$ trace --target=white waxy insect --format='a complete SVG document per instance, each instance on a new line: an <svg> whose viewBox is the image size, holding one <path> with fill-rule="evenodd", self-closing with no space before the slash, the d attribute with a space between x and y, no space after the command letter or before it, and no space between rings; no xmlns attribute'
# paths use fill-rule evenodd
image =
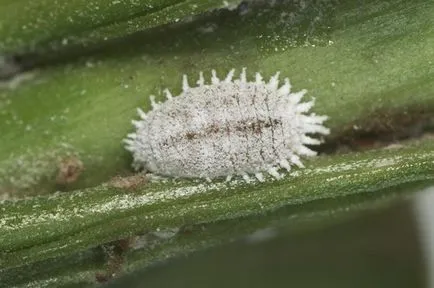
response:
<svg viewBox="0 0 434 288"><path fill-rule="evenodd" d="M127 150L133 153L133 164L136 169L142 168L163 176L212 179L225 176L229 181L235 175L241 175L245 181L250 182L250 175L254 175L260 182L264 181L264 171L279 180L283 176L278 169L290 170L292 165L303 167L299 156L312 156L317 154L305 145L316 145L322 142L318 139L310 137L306 134L329 134L329 129L322 125L328 116L318 116L313 113L306 114L314 104L314 99L308 102L300 102L307 90L291 93L288 77L280 88L277 72L268 82L264 82L261 75L257 72L255 81L249 82L246 78L246 71L244 67L239 79L233 80L234 68L230 71L224 80L220 80L213 69L210 84L206 84L201 71L196 87L190 87L185 74L183 78L183 90L179 96L173 97L168 89L164 90L167 100L163 103L157 103L151 95L152 110L145 114L139 107L138 112L141 119L133 122L137 132L129 134L125 141Z"/></svg>

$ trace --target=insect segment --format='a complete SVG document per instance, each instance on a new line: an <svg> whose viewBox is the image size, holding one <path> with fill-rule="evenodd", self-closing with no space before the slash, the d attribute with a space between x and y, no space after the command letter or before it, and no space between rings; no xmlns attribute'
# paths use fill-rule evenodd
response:
<svg viewBox="0 0 434 288"><path fill-rule="evenodd" d="M124 141L128 150L133 154L133 166L137 169L143 168L154 173L171 177L204 178L208 180L220 177L226 177L228 181L235 175L240 175L247 183L251 180L250 175L254 175L261 182L265 180L264 171L278 180L285 175L278 172L280 168L290 171L292 165L303 167L300 156L312 156L317 154L305 145L316 145L322 143L319 139L308 136L308 134L329 134L329 129L322 125L328 116L319 116L314 113L306 114L314 105L314 99L308 102L300 102L307 90L291 93L291 85L288 78L284 79L283 85L279 88L279 71L268 82L264 82L260 73L256 73L255 81L247 81L245 68L243 68L239 79L233 79L235 70L231 70L222 81L217 76L215 70L212 70L211 83L206 84L202 71L195 87L189 87L186 74L183 76L182 93L174 98L168 89L164 90L167 100L162 103L155 102L155 98L151 95L152 110L147 113L138 108L140 120L132 120L137 131L128 135Z"/></svg>

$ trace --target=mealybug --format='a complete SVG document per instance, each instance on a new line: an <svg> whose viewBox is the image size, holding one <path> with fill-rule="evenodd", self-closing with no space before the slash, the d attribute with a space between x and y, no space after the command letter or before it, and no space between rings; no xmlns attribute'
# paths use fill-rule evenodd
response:
<svg viewBox="0 0 434 288"><path fill-rule="evenodd" d="M310 137L306 134L329 134L329 129L322 125L328 116L319 116L312 113L306 114L314 104L314 100L307 102L300 102L307 90L291 93L289 79L285 78L283 86L279 87L278 72L268 82L264 82L261 75L257 72L255 81L247 81L244 67L238 79L233 80L234 68L230 71L224 80L219 79L213 69L211 83L206 84L201 71L196 87L190 87L184 74L182 91L179 96L173 97L168 89L164 90L167 101L158 104L151 95L152 110L146 113L139 109L140 121L132 120L137 132L129 134L125 141L127 150L132 151L135 168L142 168L157 174L174 177L200 178L211 179L225 176L229 181L233 175L240 175L248 182L253 174L260 182L264 181L263 171L278 179L284 176L277 170L281 168L289 171L292 165L303 167L299 156L312 156L317 154L305 146L320 144L320 139Z"/></svg>

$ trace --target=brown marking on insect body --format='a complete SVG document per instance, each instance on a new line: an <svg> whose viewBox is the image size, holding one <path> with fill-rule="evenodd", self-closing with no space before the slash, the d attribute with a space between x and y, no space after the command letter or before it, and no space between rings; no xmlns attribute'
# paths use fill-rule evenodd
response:
<svg viewBox="0 0 434 288"><path fill-rule="evenodd" d="M213 125L212 123L208 129L210 133L218 133L220 130L219 126L217 124L213 123Z"/></svg>
<svg viewBox="0 0 434 288"><path fill-rule="evenodd" d="M189 132L186 133L186 137L189 141L190 140L194 139L197 135L197 133Z"/></svg>
<svg viewBox="0 0 434 288"><path fill-rule="evenodd" d="M72 183L76 181L79 177L84 169L84 165L80 159L76 156L72 156L63 159L59 162L58 167L58 171L56 179L56 183L62 185L64 185Z"/></svg>
<svg viewBox="0 0 434 288"><path fill-rule="evenodd" d="M268 128L276 126L281 124L280 120L275 119L270 122L270 121L259 120L255 121L246 121L242 122L235 126L235 129L238 131L247 133L248 132L252 132L259 135L263 133L262 132L263 128Z"/></svg>
<svg viewBox="0 0 434 288"><path fill-rule="evenodd" d="M254 121L250 120L241 121L237 122L234 126L229 125L225 126L223 130L215 123L213 123L207 127L203 129L203 133L197 132L187 132L184 136L187 140L191 140L199 138L206 137L210 135L219 133L223 131L228 135L230 135L232 130L243 133L247 133L251 132L258 135L262 134L264 128L268 129L282 124L281 120L275 119L269 121L263 120L258 120Z"/></svg>

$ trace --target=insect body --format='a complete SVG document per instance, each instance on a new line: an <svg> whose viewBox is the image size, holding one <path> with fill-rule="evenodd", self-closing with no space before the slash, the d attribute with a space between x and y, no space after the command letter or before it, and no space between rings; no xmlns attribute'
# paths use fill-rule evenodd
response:
<svg viewBox="0 0 434 288"><path fill-rule="evenodd" d="M151 95L152 110L146 113L138 109L141 119L133 122L137 130L125 139L126 149L132 152L135 168L144 168L154 173L174 177L199 178L213 179L219 177L226 177L229 181L233 175L240 175L248 182L253 174L260 182L264 181L264 171L278 179L284 176L277 170L281 168L289 171L292 165L303 167L299 156L312 156L317 154L304 145L321 144L319 139L311 138L307 134L328 134L330 130L322 125L328 116L318 116L313 113L306 114L314 104L314 100L307 102L299 102L307 90L291 93L288 77L279 88L279 72L265 83L257 72L255 81L249 82L246 78L246 71L244 67L239 79L233 80L234 70L230 71L224 80L220 80L213 69L210 85L205 83L202 71L195 87L190 87L185 74L183 80L183 92L175 98L166 88L165 93L168 100L163 103L157 103Z"/></svg>

